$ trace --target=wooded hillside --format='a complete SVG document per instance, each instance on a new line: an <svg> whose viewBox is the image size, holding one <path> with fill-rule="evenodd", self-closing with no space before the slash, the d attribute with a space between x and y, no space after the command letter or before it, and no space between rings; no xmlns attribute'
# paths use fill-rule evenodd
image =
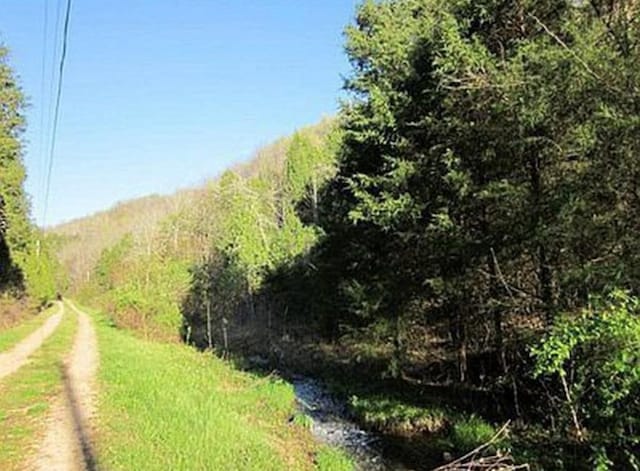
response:
<svg viewBox="0 0 640 471"><path fill-rule="evenodd" d="M268 268L278 265L278 259L311 243L312 231L303 227L295 213L295 197L283 196L291 191L304 192L304 180L317 170L305 161L291 163L296 159L304 159L306 150L324 147L323 139L332 127L332 121L326 120L291 137L283 138L260 150L248 161L238 165L201 187L182 191L170 196L152 196L119 204L110 210L56 227L52 232L61 242L59 255L71 278L74 291L95 299L101 299L124 324L177 337L182 320L180 309L189 287L194 268L213 260L219 250L229 256L245 258L246 282L253 292L257 289ZM320 171L323 179L330 173L332 153ZM295 145L301 149L289 155ZM272 242L279 244L277 249L271 246ZM321 184L317 181L316 192Z"/></svg>

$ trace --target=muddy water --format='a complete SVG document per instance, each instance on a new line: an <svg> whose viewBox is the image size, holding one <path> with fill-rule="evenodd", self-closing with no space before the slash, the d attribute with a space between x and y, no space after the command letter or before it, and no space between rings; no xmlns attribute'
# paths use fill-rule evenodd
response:
<svg viewBox="0 0 640 471"><path fill-rule="evenodd" d="M319 382L310 378L298 376L290 379L295 391L300 410L312 419L312 434L322 443L342 448L351 456L359 470L373 471L408 470L408 468L384 455L383 451L385 447L382 438L361 429L357 424L350 420L345 403L334 396Z"/></svg>

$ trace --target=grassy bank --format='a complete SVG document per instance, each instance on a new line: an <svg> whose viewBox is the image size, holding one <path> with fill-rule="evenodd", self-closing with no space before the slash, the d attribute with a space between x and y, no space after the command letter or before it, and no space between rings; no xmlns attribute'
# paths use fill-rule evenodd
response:
<svg viewBox="0 0 640 471"><path fill-rule="evenodd" d="M31 317L19 324L11 327L5 330L0 330L0 353L11 348L20 341L25 338L43 324L45 320L59 309L56 304L36 316Z"/></svg>
<svg viewBox="0 0 640 471"><path fill-rule="evenodd" d="M267 345L267 341L254 343L237 357L238 364L248 369L280 369L285 376L300 374L321 380L333 393L345 403L348 414L360 426L379 435L385 455L393 462L400 462L413 469L431 469L463 455L491 440L506 422L507 418L482 414L483 407L473 407L466 398L457 397L456 391L445 386L423 385L404 378L393 379L384 375L375 345L364 343L359 344L360 352L347 348L343 345L323 343L320 339L310 340L308 336L306 341L289 341L278 344L282 355L278 358L270 357L255 344ZM550 444L551 439L538 433L533 437L528 428L522 431L522 424L512 423L504 435L487 449L487 453L511 453L519 463L529 462L533 464L542 457L535 448L543 438ZM256 358L263 358L266 364L253 363ZM534 469L549 469L542 464Z"/></svg>
<svg viewBox="0 0 640 471"><path fill-rule="evenodd" d="M0 469L7 471L25 469L25 458L37 442L38 436L43 430L44 420L52 399L62 391L62 381L60 373L61 362L66 353L70 351L76 327L76 317L68 310L56 330L33 355L28 363L15 373L0 380Z"/></svg>
<svg viewBox="0 0 640 471"><path fill-rule="evenodd" d="M234 370L230 365L208 354L199 353L185 346L150 342L135 337L131 334L113 327L105 318L94 314L98 333L101 362L99 377L99 413L96 438L101 468L115 470L145 469L156 470L254 469L258 470L307 469L348 469L342 455L333 451L319 449L305 428L289 421L294 411L294 393L292 387L280 380L268 377L259 377Z"/></svg>
<svg viewBox="0 0 640 471"><path fill-rule="evenodd" d="M464 396L465 390L434 384L422 384L403 378L385 378L380 369L377 355L359 355L352 350L336 344L331 345L308 339L278 344L282 355L278 358L268 357L268 351L262 351L257 345L268 345L265 341L254 340L252 346L244 351L238 347L237 363L247 369L279 369L286 375L300 374L321 380L333 394L343 400L352 419L362 427L379 435L387 458L416 469L431 469L463 455L492 439L510 417L481 412L487 409L485 396L478 396L479 407L474 407L473 396ZM585 471L592 468L584 458L589 451L584 444L577 443L560 430L519 419L512 420L505 433L486 450L487 454L508 453L520 464L528 463L532 470L559 469ZM362 351L377 351L364 342L360 347ZM266 363L254 364L254 358L263 358Z"/></svg>

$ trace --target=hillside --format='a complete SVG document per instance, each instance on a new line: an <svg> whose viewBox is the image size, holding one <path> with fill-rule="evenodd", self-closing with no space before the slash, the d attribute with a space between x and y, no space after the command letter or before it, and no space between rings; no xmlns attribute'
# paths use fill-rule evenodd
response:
<svg viewBox="0 0 640 471"><path fill-rule="evenodd" d="M160 221L188 206L200 196L202 189L182 190L168 196L154 195L119 203L112 208L95 214L58 225L50 229L50 233L60 236L61 242L58 254L71 279L71 286L76 286L89 280L96 263L103 250L113 245L127 234L133 234L141 240L151 237Z"/></svg>
<svg viewBox="0 0 640 471"><path fill-rule="evenodd" d="M220 190L229 178L252 184L259 181L266 182L271 188L262 188L266 198L279 198L287 179L287 156L294 136L287 136L257 150L251 158L234 166L219 177L210 180L201 186L183 190L170 195L153 195L120 203L110 209L53 227L49 232L57 241L59 259L70 276L72 292L101 297L105 306L122 314L130 324L139 326L140 317L147 317L147 310L164 319L159 323L172 327L167 332L168 336L175 335L180 321L179 308L188 285L190 268L208 257L209 251L216 242L213 227L220 223L219 216L223 213L229 216L227 209L218 207ZM332 126L333 119L324 119L319 124L302 129L296 136L303 136L310 142L322 142ZM149 263L168 271L164 276L150 280L159 274L149 269ZM254 190L237 187L230 191L242 193ZM114 251L124 251L115 255Z"/></svg>

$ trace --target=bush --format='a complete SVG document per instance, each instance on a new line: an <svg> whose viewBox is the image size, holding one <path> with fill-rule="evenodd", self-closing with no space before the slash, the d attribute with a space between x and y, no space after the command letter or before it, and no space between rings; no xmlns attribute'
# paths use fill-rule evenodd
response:
<svg viewBox="0 0 640 471"><path fill-rule="evenodd" d="M640 441L640 300L618 289L605 298L592 299L591 303L576 316L565 315L560 317L550 332L532 352L536 361L535 376L557 380L556 397L564 407L557 413L573 431L579 441L589 441L593 450L593 463L598 469L619 468L629 466L637 470Z"/></svg>

